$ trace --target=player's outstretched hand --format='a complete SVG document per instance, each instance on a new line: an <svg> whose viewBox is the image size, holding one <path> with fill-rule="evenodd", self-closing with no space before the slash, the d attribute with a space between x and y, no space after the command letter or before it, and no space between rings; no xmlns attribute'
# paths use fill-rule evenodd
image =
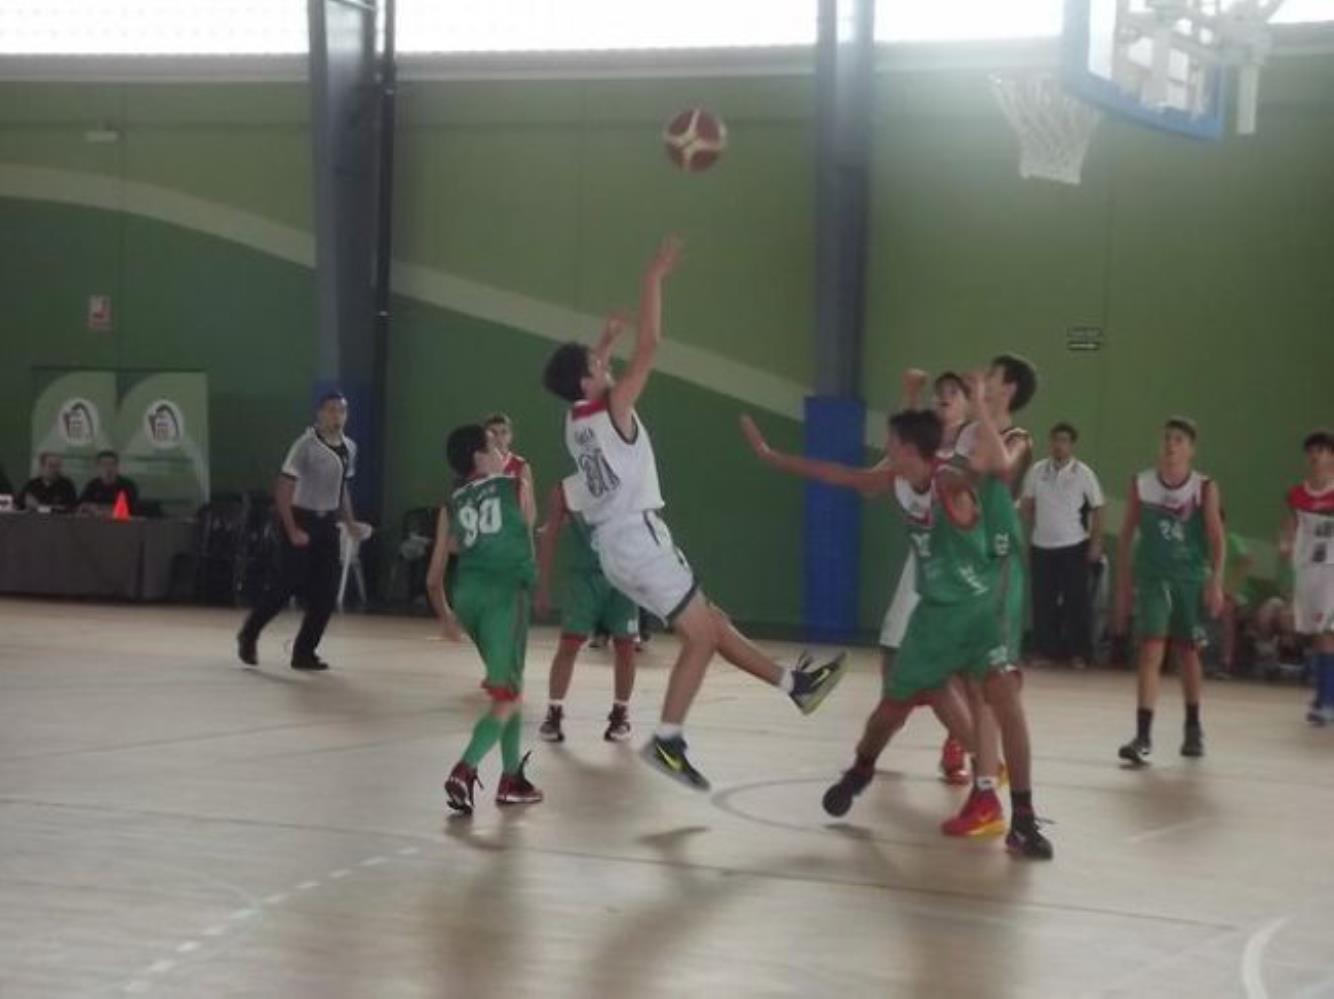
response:
<svg viewBox="0 0 1334 999"><path fill-rule="evenodd" d="M750 446L757 456L764 460L772 454L772 450L765 439L762 433L752 418L747 414L743 414L740 418L740 424L742 432Z"/></svg>
<svg viewBox="0 0 1334 999"><path fill-rule="evenodd" d="M929 375L924 369L911 368L904 371L902 386L903 398L908 405L915 406L920 403L921 394L929 381Z"/></svg>
<svg viewBox="0 0 1334 999"><path fill-rule="evenodd" d="M986 388L987 372L979 370L970 372L966 376L965 381L969 391L970 403L975 406L985 401L987 393Z"/></svg>
<svg viewBox="0 0 1334 999"><path fill-rule="evenodd" d="M604 321L602 336L603 343L612 344L629 328L630 322L625 312L618 310L608 315Z"/></svg>
<svg viewBox="0 0 1334 999"><path fill-rule="evenodd" d="M663 239L648 267L648 276L658 279L664 278L672 273L678 263L684 243L680 235L670 234Z"/></svg>

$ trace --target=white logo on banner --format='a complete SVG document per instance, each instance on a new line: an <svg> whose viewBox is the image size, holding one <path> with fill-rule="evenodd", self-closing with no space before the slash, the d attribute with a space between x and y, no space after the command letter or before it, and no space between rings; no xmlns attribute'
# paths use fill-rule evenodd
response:
<svg viewBox="0 0 1334 999"><path fill-rule="evenodd" d="M185 421L180 409L172 400L160 399L151 403L147 408L144 415L144 424L147 439L154 448L164 450L179 447L185 437Z"/></svg>
<svg viewBox="0 0 1334 999"><path fill-rule="evenodd" d="M58 417L58 431L62 440L70 447L83 447L93 445L97 438L99 427L99 416L97 408L91 401L80 397L75 397L66 400L61 406Z"/></svg>

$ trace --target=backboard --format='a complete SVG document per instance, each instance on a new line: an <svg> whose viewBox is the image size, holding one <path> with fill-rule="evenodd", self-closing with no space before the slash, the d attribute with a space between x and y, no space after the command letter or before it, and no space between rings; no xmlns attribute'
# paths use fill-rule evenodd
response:
<svg viewBox="0 0 1334 999"><path fill-rule="evenodd" d="M1065 0L1063 72L1067 88L1085 100L1108 111L1160 129L1206 139L1220 140L1226 132L1225 117L1230 98L1236 100L1238 133L1254 132L1259 69L1269 49L1267 22L1279 4L1273 0Z"/></svg>

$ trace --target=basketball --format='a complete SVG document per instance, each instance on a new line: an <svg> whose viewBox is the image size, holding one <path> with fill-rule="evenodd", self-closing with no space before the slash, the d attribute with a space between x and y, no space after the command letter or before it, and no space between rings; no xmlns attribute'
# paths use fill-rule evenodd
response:
<svg viewBox="0 0 1334 999"><path fill-rule="evenodd" d="M727 136L726 127L720 119L705 109L696 107L680 112L669 121L664 130L663 137L667 155L674 164L689 172L698 172L708 169L717 161L727 146Z"/></svg>

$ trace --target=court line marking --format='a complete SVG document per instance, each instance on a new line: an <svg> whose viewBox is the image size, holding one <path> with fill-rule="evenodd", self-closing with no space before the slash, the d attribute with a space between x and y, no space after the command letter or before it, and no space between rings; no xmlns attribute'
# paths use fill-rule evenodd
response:
<svg viewBox="0 0 1334 999"><path fill-rule="evenodd" d="M1277 933L1293 918L1289 915L1275 919L1257 930L1247 939L1242 955L1241 964L1242 982L1247 999L1268 999L1268 994L1263 977L1263 961L1265 949Z"/></svg>
<svg viewBox="0 0 1334 999"><path fill-rule="evenodd" d="M1127 837L1126 842L1132 844L1140 843L1160 838L1210 821L1211 816L1200 816L1166 826L1153 829Z"/></svg>
<svg viewBox="0 0 1334 999"><path fill-rule="evenodd" d="M227 917L227 922L212 925L202 931L201 936L216 939L225 936L234 925L241 924L268 909L280 906L292 897L289 893L279 892L268 895L252 907L234 910ZM364 858L349 867L334 869L325 876L328 881L343 879L352 874L357 867L372 868L386 864L390 858L378 853ZM178 961L168 958L162 958L147 966L141 974L147 977L164 975L176 968ZM134 978L122 985L118 991L129 994L139 994L149 991L153 986L144 978ZM190 955L201 950L202 944L197 939L186 939L174 947L175 954ZM295 891L304 892L320 888L325 882L311 879L296 885ZM420 852L418 847L405 847L396 851L399 856L408 857ZM220 948L216 948L208 953L217 953Z"/></svg>

